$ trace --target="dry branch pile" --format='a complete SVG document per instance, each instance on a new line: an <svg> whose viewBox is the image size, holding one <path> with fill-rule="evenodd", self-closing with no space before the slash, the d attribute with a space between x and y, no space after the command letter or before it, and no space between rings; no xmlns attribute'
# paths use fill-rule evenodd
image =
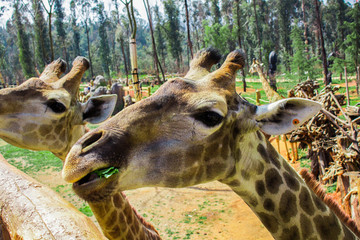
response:
<svg viewBox="0 0 360 240"><path fill-rule="evenodd" d="M360 165L359 136L358 136L360 120L360 108L356 106L349 106L345 109L342 107L346 104L345 95L340 94L336 94L340 86L328 86L318 93L319 85L313 81L309 80L296 86L289 92L289 96L304 97L323 103L323 108L320 113L315 116L297 130L291 134L290 141L295 142L301 142L301 145L308 145L308 157L311 161L312 173L323 183L331 183L337 180L337 191L341 191L342 203L345 210L360 224L359 208L359 204L357 196L358 184L360 188Z"/></svg>

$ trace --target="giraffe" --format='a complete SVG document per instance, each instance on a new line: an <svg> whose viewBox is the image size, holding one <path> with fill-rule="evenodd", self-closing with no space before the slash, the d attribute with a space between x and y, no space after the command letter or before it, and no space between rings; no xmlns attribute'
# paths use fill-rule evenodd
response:
<svg viewBox="0 0 360 240"><path fill-rule="evenodd" d="M92 98L83 104L78 101L78 94L81 79L84 73L89 67L89 63L87 59L83 57L78 57L73 61L73 66L70 72L61 78L59 77L66 71L66 64L63 60L59 59L53 62L46 67L40 77L36 78L31 78L15 88L0 89L0 137L7 142L18 147L34 150L48 150L61 159L64 160L71 147L81 136L85 134L85 123L100 123L110 116L115 106L116 100L116 95L105 95Z"/></svg>
<svg viewBox="0 0 360 240"><path fill-rule="evenodd" d="M259 60L253 59L253 62L249 70L250 73L254 73L256 72L258 73L264 90L267 97L270 102L274 102L283 99L283 97L272 88L271 87L264 74L262 70L262 64L257 61Z"/></svg>
<svg viewBox="0 0 360 240"><path fill-rule="evenodd" d="M212 73L208 72L216 54L199 54L195 60L201 63L210 63L197 69L193 67L184 78L176 78L168 81L153 95L125 109L99 127L80 138L70 151L65 161L62 173L64 179L73 184L74 191L89 203L106 235L111 237L109 229L116 229L124 224L124 219L116 216L120 208L112 203L112 199L122 191L136 188L154 186L178 188L217 180L231 187L233 191L241 197L259 218L275 239L357 239L356 235L340 219L337 213L331 210L308 186L300 176L274 148L259 130L271 135L286 133L298 127L321 109L321 105L310 100L294 98L281 100L268 105L256 106L251 104L235 92L235 73L244 66L244 55L242 51L237 50L230 53L221 67ZM115 166L119 172L108 178L101 178L93 171Z"/></svg>
<svg viewBox="0 0 360 240"><path fill-rule="evenodd" d="M283 97L272 88L265 76L262 69L262 63L259 63L259 61L253 58L253 62L249 70L250 73L254 73L257 72L260 78L263 88L268 99L270 103L273 102L283 99ZM291 158L289 152L289 150L287 144L287 138L285 134L281 137L284 143L286 149L287 159L290 160ZM297 147L295 143L290 143L291 145L292 150L293 154L293 159L292 161L293 163L298 159L296 158L297 154ZM280 136L276 136L275 138L277 143L278 149L277 149L280 153L280 144L279 139L280 141Z"/></svg>

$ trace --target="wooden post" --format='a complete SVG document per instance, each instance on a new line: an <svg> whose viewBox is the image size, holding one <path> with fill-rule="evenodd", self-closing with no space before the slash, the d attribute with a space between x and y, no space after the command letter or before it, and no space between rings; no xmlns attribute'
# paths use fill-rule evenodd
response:
<svg viewBox="0 0 360 240"><path fill-rule="evenodd" d="M345 75L346 92L347 104L348 107L350 105L349 92L348 82L347 75L347 69L348 68L344 67Z"/></svg>
<svg viewBox="0 0 360 240"><path fill-rule="evenodd" d="M261 93L259 90L256 90L256 105L260 105Z"/></svg>
<svg viewBox="0 0 360 240"><path fill-rule="evenodd" d="M134 94L135 100L136 102L141 100L141 94L139 81L138 72L137 55L136 44L136 40L134 39L130 39L130 55L132 70L131 72L132 76L132 80L134 88Z"/></svg>
<svg viewBox="0 0 360 240"><path fill-rule="evenodd" d="M291 159L289 152L289 149L287 143L287 139L286 135L282 135L282 139L284 143L286 151L287 156L287 160L290 161Z"/></svg>
<svg viewBox="0 0 360 240"><path fill-rule="evenodd" d="M360 67L358 66L357 65L356 78L356 86L357 96L359 96L359 92L360 78Z"/></svg>
<svg viewBox="0 0 360 240"><path fill-rule="evenodd" d="M280 154L280 136L276 136L275 138L276 140L277 146L277 150Z"/></svg>

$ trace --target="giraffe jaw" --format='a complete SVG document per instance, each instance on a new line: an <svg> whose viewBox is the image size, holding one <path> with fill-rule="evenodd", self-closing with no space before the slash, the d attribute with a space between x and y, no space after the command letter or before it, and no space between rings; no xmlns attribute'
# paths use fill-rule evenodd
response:
<svg viewBox="0 0 360 240"><path fill-rule="evenodd" d="M82 198L87 201L99 201L106 198L111 195L115 188L117 181L119 177L119 173L117 173L108 177L100 177L96 172L99 170L95 170L82 178L73 184L73 189L77 195L78 195Z"/></svg>

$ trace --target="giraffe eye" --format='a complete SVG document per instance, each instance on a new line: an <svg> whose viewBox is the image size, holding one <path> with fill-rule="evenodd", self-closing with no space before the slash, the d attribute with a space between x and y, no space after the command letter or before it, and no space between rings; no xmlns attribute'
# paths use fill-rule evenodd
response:
<svg viewBox="0 0 360 240"><path fill-rule="evenodd" d="M61 103L54 99L50 99L50 100L46 102L47 107L49 107L53 112L57 113L61 113L65 112L66 108L64 104Z"/></svg>
<svg viewBox="0 0 360 240"><path fill-rule="evenodd" d="M213 127L221 123L224 118L224 117L217 113L213 111L204 111L206 112L202 112L194 114L193 116L197 121L201 121L204 124L209 127Z"/></svg>

